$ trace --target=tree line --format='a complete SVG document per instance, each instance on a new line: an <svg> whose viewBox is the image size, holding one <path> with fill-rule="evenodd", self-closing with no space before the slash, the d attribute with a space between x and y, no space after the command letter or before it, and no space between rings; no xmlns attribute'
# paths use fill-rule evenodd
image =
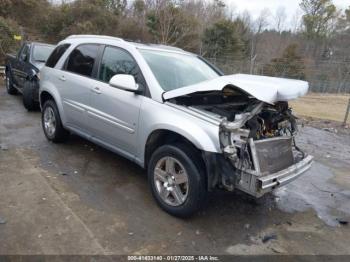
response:
<svg viewBox="0 0 350 262"><path fill-rule="evenodd" d="M4 62L4 54L19 45L12 35L19 34L28 39L56 43L71 34L99 34L116 36L135 41L173 45L200 54L215 63L227 73L240 72L311 80L314 91L350 92L350 6L345 10L341 10L335 6L331 0L300 0L301 13L294 16L293 22L286 26L286 10L280 7L275 14L265 8L258 18L253 18L248 12L236 13L221 0L204 1L192 0L83 0L68 1L29 0L0 0L0 63Z"/></svg>

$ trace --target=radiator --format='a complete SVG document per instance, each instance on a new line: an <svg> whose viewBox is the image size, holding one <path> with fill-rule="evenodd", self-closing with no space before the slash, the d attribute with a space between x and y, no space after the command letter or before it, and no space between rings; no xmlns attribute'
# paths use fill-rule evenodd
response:
<svg viewBox="0 0 350 262"><path fill-rule="evenodd" d="M267 139L255 141L254 140L254 144L256 155L257 160L262 174L273 173L280 171L294 164L294 161L292 147L292 137L278 137L276 138Z"/></svg>

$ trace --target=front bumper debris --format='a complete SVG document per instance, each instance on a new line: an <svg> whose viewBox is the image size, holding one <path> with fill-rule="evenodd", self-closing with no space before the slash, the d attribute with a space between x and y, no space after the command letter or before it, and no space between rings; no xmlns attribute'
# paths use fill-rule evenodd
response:
<svg viewBox="0 0 350 262"><path fill-rule="evenodd" d="M264 141L253 141L251 138L249 142L254 168L254 170L240 170L241 174L240 179L236 186L239 189L247 193L256 197L260 197L278 187L285 185L299 177L309 169L313 162L313 157L309 155L303 155L301 158L297 157L298 153L292 151L291 138L285 137L267 139ZM264 147L257 148L262 145Z"/></svg>
<svg viewBox="0 0 350 262"><path fill-rule="evenodd" d="M310 169L313 162L313 156L308 155L304 159L297 163L284 170L266 176L260 177L258 179L258 189L259 193L264 193L269 192L277 187L285 185L291 182L300 176L305 172Z"/></svg>
<svg viewBox="0 0 350 262"><path fill-rule="evenodd" d="M211 191L217 188L233 191L237 189L257 198L261 197L265 194L277 188L285 185L296 179L311 168L313 161L313 156L307 155L292 147L292 141L291 137L279 137L255 141L251 138L248 145L251 153L252 168L236 168L229 158L225 157L223 154L204 152L203 156L205 160L208 182L208 190Z"/></svg>
<svg viewBox="0 0 350 262"><path fill-rule="evenodd" d="M313 156L307 155L305 158L286 168L277 172L270 174L265 175L257 172L253 170L241 170L240 178L237 184L236 183L236 188L258 198L262 197L265 194L277 188L287 184L291 182L306 172L312 166L313 160Z"/></svg>

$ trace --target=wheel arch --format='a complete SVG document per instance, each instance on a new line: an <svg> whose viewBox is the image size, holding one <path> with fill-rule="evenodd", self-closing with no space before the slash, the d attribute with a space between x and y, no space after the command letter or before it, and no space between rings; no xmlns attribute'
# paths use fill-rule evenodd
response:
<svg viewBox="0 0 350 262"><path fill-rule="evenodd" d="M144 152L144 167L147 168L148 164L149 161L154 151L161 146L167 144L172 144L181 143L186 145L190 147L192 151L196 153L196 154L200 160L204 165L204 160L202 156L202 150L197 147L191 140L184 136L183 135L171 130L167 129L157 129L152 132L149 135L146 142Z"/></svg>
<svg viewBox="0 0 350 262"><path fill-rule="evenodd" d="M42 91L40 94L39 98L40 102L40 107L42 108L44 104L47 100L52 100L56 102L53 96L47 91Z"/></svg>
<svg viewBox="0 0 350 262"><path fill-rule="evenodd" d="M44 104L46 101L51 99L52 100L56 103L58 110L63 124L64 122L65 124L65 117L60 99L59 94L55 94L55 92L52 92L48 90L44 89L45 90L40 90L39 97L40 108L42 109Z"/></svg>
<svg viewBox="0 0 350 262"><path fill-rule="evenodd" d="M39 79L37 75L35 74L36 75L32 74L31 75L27 75L26 80L31 81L35 80L38 81L39 81Z"/></svg>

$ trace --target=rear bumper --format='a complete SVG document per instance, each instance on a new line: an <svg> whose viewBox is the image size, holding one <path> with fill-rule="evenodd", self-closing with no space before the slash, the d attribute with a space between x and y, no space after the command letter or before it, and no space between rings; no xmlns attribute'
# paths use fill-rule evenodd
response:
<svg viewBox="0 0 350 262"><path fill-rule="evenodd" d="M266 176L260 177L257 180L258 184L257 188L260 194L265 194L263 193L269 192L278 187L281 186L285 185L291 182L300 176L308 170L309 170L313 162L313 157L309 155L299 162L291 166L286 169L280 171Z"/></svg>

